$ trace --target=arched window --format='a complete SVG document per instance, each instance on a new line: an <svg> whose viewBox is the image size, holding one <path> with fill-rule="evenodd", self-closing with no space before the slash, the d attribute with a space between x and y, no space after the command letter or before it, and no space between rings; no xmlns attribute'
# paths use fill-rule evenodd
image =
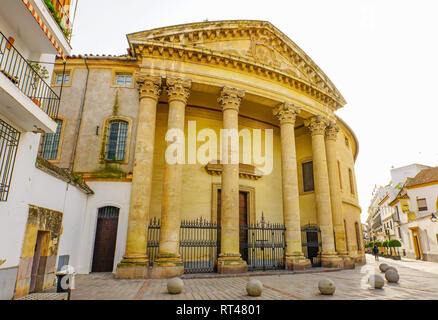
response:
<svg viewBox="0 0 438 320"><path fill-rule="evenodd" d="M127 138L128 128L128 122L121 120L114 120L109 122L108 130L107 135L107 142L106 146L105 159L108 160L122 161L125 160L125 155Z"/></svg>
<svg viewBox="0 0 438 320"><path fill-rule="evenodd" d="M57 128L55 133L49 133L45 134L41 151L41 157L48 160L52 160L57 159L58 152L63 122L61 119L56 119L57 125L58 123Z"/></svg>

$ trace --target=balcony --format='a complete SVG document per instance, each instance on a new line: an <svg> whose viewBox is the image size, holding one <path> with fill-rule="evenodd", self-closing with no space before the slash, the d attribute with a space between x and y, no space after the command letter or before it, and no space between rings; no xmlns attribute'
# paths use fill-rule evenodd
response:
<svg viewBox="0 0 438 320"><path fill-rule="evenodd" d="M45 76L38 64L30 64L16 49L0 31L0 112L12 121L21 127L24 131L33 131L39 129L50 132L56 130L56 123L49 118L57 118L60 102L60 98L50 87L44 80Z"/></svg>
<svg viewBox="0 0 438 320"><path fill-rule="evenodd" d="M70 55L72 49L69 42L71 35L72 25L70 17L70 6L61 5L68 2L64 0L50 0L51 6L55 9L53 14L48 7L47 0L0 0L0 15L4 20L2 22L4 34L15 37L16 41L25 44L25 47L36 56L39 54L59 54L63 56Z"/></svg>

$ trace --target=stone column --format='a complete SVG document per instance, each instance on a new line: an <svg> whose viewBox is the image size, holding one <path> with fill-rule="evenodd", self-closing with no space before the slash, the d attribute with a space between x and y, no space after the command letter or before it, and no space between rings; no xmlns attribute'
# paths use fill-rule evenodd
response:
<svg viewBox="0 0 438 320"><path fill-rule="evenodd" d="M139 73L136 76L136 80L139 86L139 100L138 119L132 180L131 189L130 207L126 245L125 254L122 260L117 267L116 278L144 278L148 276L148 271L149 261L146 254L148 221L151 195L153 160L155 135L156 113L158 99L161 93L161 78L146 75Z"/></svg>
<svg viewBox="0 0 438 320"><path fill-rule="evenodd" d="M244 95L244 91L233 88L224 87L221 92L218 101L223 110L223 136L221 136L222 150L222 160L223 168L221 180L222 184L221 195L221 252L218 259L218 273L238 273L247 271L247 263L241 259L241 255L239 249L239 153L239 145L237 142L237 147L232 143L226 143L225 138L227 134L236 135L231 139L238 137L238 113L241 100ZM231 161L237 157L237 161Z"/></svg>
<svg viewBox="0 0 438 320"><path fill-rule="evenodd" d="M280 120L281 146L282 189L283 209L283 213L286 231L285 230L286 252L286 268L293 270L301 270L311 268L311 263L304 255L302 251L300 214L298 181L296 157L295 138L294 126L297 114L299 113L300 109L291 103L283 102L273 109L273 114Z"/></svg>
<svg viewBox="0 0 438 320"><path fill-rule="evenodd" d="M179 244L181 201L182 179L185 156L178 159L165 159L162 204L159 249L158 256L154 263L153 277L166 278L177 276L183 274L184 270L183 263L179 251ZM185 148L184 130L185 124L185 109L190 92L191 81L177 78L167 78L167 89L169 109L168 118L168 133L175 132L172 136L179 135L179 140L173 141L167 141L167 145L174 144L172 145L180 144L178 149L184 152Z"/></svg>
<svg viewBox="0 0 438 320"><path fill-rule="evenodd" d="M332 213L334 234L334 239L336 246L336 251L340 257L344 259L344 268L354 268L354 261L349 257L346 245L345 232L343 222L342 203L339 173L336 152L336 141L339 129L335 122L331 122L326 131L326 145L327 163L330 189L331 209Z"/></svg>
<svg viewBox="0 0 438 320"><path fill-rule="evenodd" d="M311 132L312 140L313 167L314 173L315 197L318 223L321 230L322 246L321 258L323 267L343 267L343 259L338 256L335 251L334 246L333 228L331 206L330 190L325 145L325 130L328 124L327 120L319 116L315 116L304 122Z"/></svg>

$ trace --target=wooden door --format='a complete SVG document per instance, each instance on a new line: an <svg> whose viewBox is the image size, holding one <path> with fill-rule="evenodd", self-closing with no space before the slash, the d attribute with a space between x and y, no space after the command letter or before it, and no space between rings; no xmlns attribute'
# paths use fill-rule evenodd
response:
<svg viewBox="0 0 438 320"><path fill-rule="evenodd" d="M94 250L92 268L92 272L112 272L113 270L115 249L116 245L118 221L119 209L115 207L104 207L99 209L96 231Z"/></svg>
<svg viewBox="0 0 438 320"><path fill-rule="evenodd" d="M239 227L241 226L245 226L248 224L247 199L247 193L243 191L239 192ZM248 251L247 246L248 236L248 232L247 228L240 228L239 237L239 244L240 252L242 259L243 260L248 261Z"/></svg>
<svg viewBox="0 0 438 320"><path fill-rule="evenodd" d="M29 291L30 293L35 291L36 281L37 279L40 260L43 243L45 232L43 231L38 231L36 240L35 244L33 260L31 272L31 279Z"/></svg>
<svg viewBox="0 0 438 320"><path fill-rule="evenodd" d="M245 249L248 238L247 229L240 228L240 226L247 225L248 221L247 219L248 215L247 208L248 208L247 203L247 193L240 191L239 194L239 226L240 230L239 235L239 246L241 255L243 260L247 261L248 257L248 253L247 249ZM217 223L221 226L221 191L219 188L217 191ZM221 254L221 229L219 229L217 234L218 248L217 252Z"/></svg>

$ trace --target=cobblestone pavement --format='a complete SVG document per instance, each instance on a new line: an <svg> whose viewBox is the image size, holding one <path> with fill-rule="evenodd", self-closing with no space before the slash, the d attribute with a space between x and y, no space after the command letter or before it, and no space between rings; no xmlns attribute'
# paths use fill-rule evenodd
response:
<svg viewBox="0 0 438 320"><path fill-rule="evenodd" d="M249 277L245 276L223 277L209 277L184 279L185 286L183 293L176 295L167 294L165 279L130 280L114 279L112 273L101 273L76 276L75 287L72 294L72 299L127 299L170 300L191 299L202 300L254 300L261 299L296 300L321 299L325 300L340 299L438 299L438 263L409 260L395 261L391 259L380 258L378 263L374 261L374 257L367 255L367 264L352 270L345 270L330 272L293 273L263 275L259 274ZM380 273L377 265L383 262L398 268L400 276L399 284L391 284L385 283L384 289L371 289L367 283L368 275L372 272ZM251 297L246 294L246 283L251 277L260 280L264 286L263 295L259 297ZM334 281L336 285L336 293L332 296L324 296L319 294L318 287L318 281L323 278L328 278Z"/></svg>

